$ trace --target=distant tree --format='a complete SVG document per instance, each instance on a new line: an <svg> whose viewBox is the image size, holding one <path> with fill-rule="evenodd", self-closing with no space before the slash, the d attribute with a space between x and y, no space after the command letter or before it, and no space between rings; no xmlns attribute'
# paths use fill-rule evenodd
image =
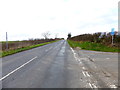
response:
<svg viewBox="0 0 120 90"><path fill-rule="evenodd" d="M68 33L68 39L72 38L71 37L71 33Z"/></svg>
<svg viewBox="0 0 120 90"><path fill-rule="evenodd" d="M42 36L46 39L48 39L50 35L51 35L49 31L42 33Z"/></svg>

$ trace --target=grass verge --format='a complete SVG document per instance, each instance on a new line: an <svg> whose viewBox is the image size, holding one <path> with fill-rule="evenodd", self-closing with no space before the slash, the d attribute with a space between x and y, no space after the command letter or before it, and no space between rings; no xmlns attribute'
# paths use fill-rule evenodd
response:
<svg viewBox="0 0 120 90"><path fill-rule="evenodd" d="M120 52L120 49L112 47L109 47L99 43L87 42L80 42L68 40L69 45L74 48L76 47L80 47L81 49L90 50L97 51L110 52Z"/></svg>
<svg viewBox="0 0 120 90"><path fill-rule="evenodd" d="M41 46L55 42L57 41L50 41L52 42L48 42L35 45L25 47L16 49L14 50L4 51L0 52L0 57L2 57L10 55L23 51L27 50Z"/></svg>

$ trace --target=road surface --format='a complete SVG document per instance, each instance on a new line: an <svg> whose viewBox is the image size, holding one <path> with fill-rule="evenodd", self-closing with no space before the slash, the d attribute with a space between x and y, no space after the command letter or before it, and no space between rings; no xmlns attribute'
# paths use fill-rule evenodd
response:
<svg viewBox="0 0 120 90"><path fill-rule="evenodd" d="M118 83L117 81L118 79L118 62L117 53L106 53L98 52L83 50L75 49L73 50L68 44L65 40L62 40L57 42L46 45L22 52L2 58L2 76L0 80L2 83L2 88L116 88Z"/></svg>

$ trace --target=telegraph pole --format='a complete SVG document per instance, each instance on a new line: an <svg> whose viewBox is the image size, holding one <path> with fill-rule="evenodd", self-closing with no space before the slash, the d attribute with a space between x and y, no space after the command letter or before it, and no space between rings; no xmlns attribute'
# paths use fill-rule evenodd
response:
<svg viewBox="0 0 120 90"><path fill-rule="evenodd" d="M6 50L8 50L8 40L7 31L6 34Z"/></svg>

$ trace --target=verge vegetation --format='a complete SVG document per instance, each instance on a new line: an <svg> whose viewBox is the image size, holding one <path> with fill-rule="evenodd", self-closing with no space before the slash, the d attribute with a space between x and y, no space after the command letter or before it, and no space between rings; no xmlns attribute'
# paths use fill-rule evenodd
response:
<svg viewBox="0 0 120 90"><path fill-rule="evenodd" d="M0 51L0 57L2 57L6 56L17 53L23 51L27 50L41 46L52 43L57 41L59 40L53 40L55 41L51 41L38 44L32 45L21 47L16 48L7 50L4 50ZM19 42L20 42L20 41L19 40ZM21 42L22 42L22 41L21 40ZM11 43L11 42L10 41L10 43Z"/></svg>
<svg viewBox="0 0 120 90"><path fill-rule="evenodd" d="M69 43L71 47L80 47L81 49L92 50L98 51L111 52L120 52L120 36L118 32L119 31L115 31L113 36L112 37L111 32L98 32L91 34L83 34L71 37L69 37L67 38L68 42Z"/></svg>
<svg viewBox="0 0 120 90"><path fill-rule="evenodd" d="M82 49L89 50L99 51L110 52L120 52L120 49L116 47L110 47L103 44L92 42L86 41L82 42L84 41L77 41L67 40L69 44L72 48L79 47Z"/></svg>

